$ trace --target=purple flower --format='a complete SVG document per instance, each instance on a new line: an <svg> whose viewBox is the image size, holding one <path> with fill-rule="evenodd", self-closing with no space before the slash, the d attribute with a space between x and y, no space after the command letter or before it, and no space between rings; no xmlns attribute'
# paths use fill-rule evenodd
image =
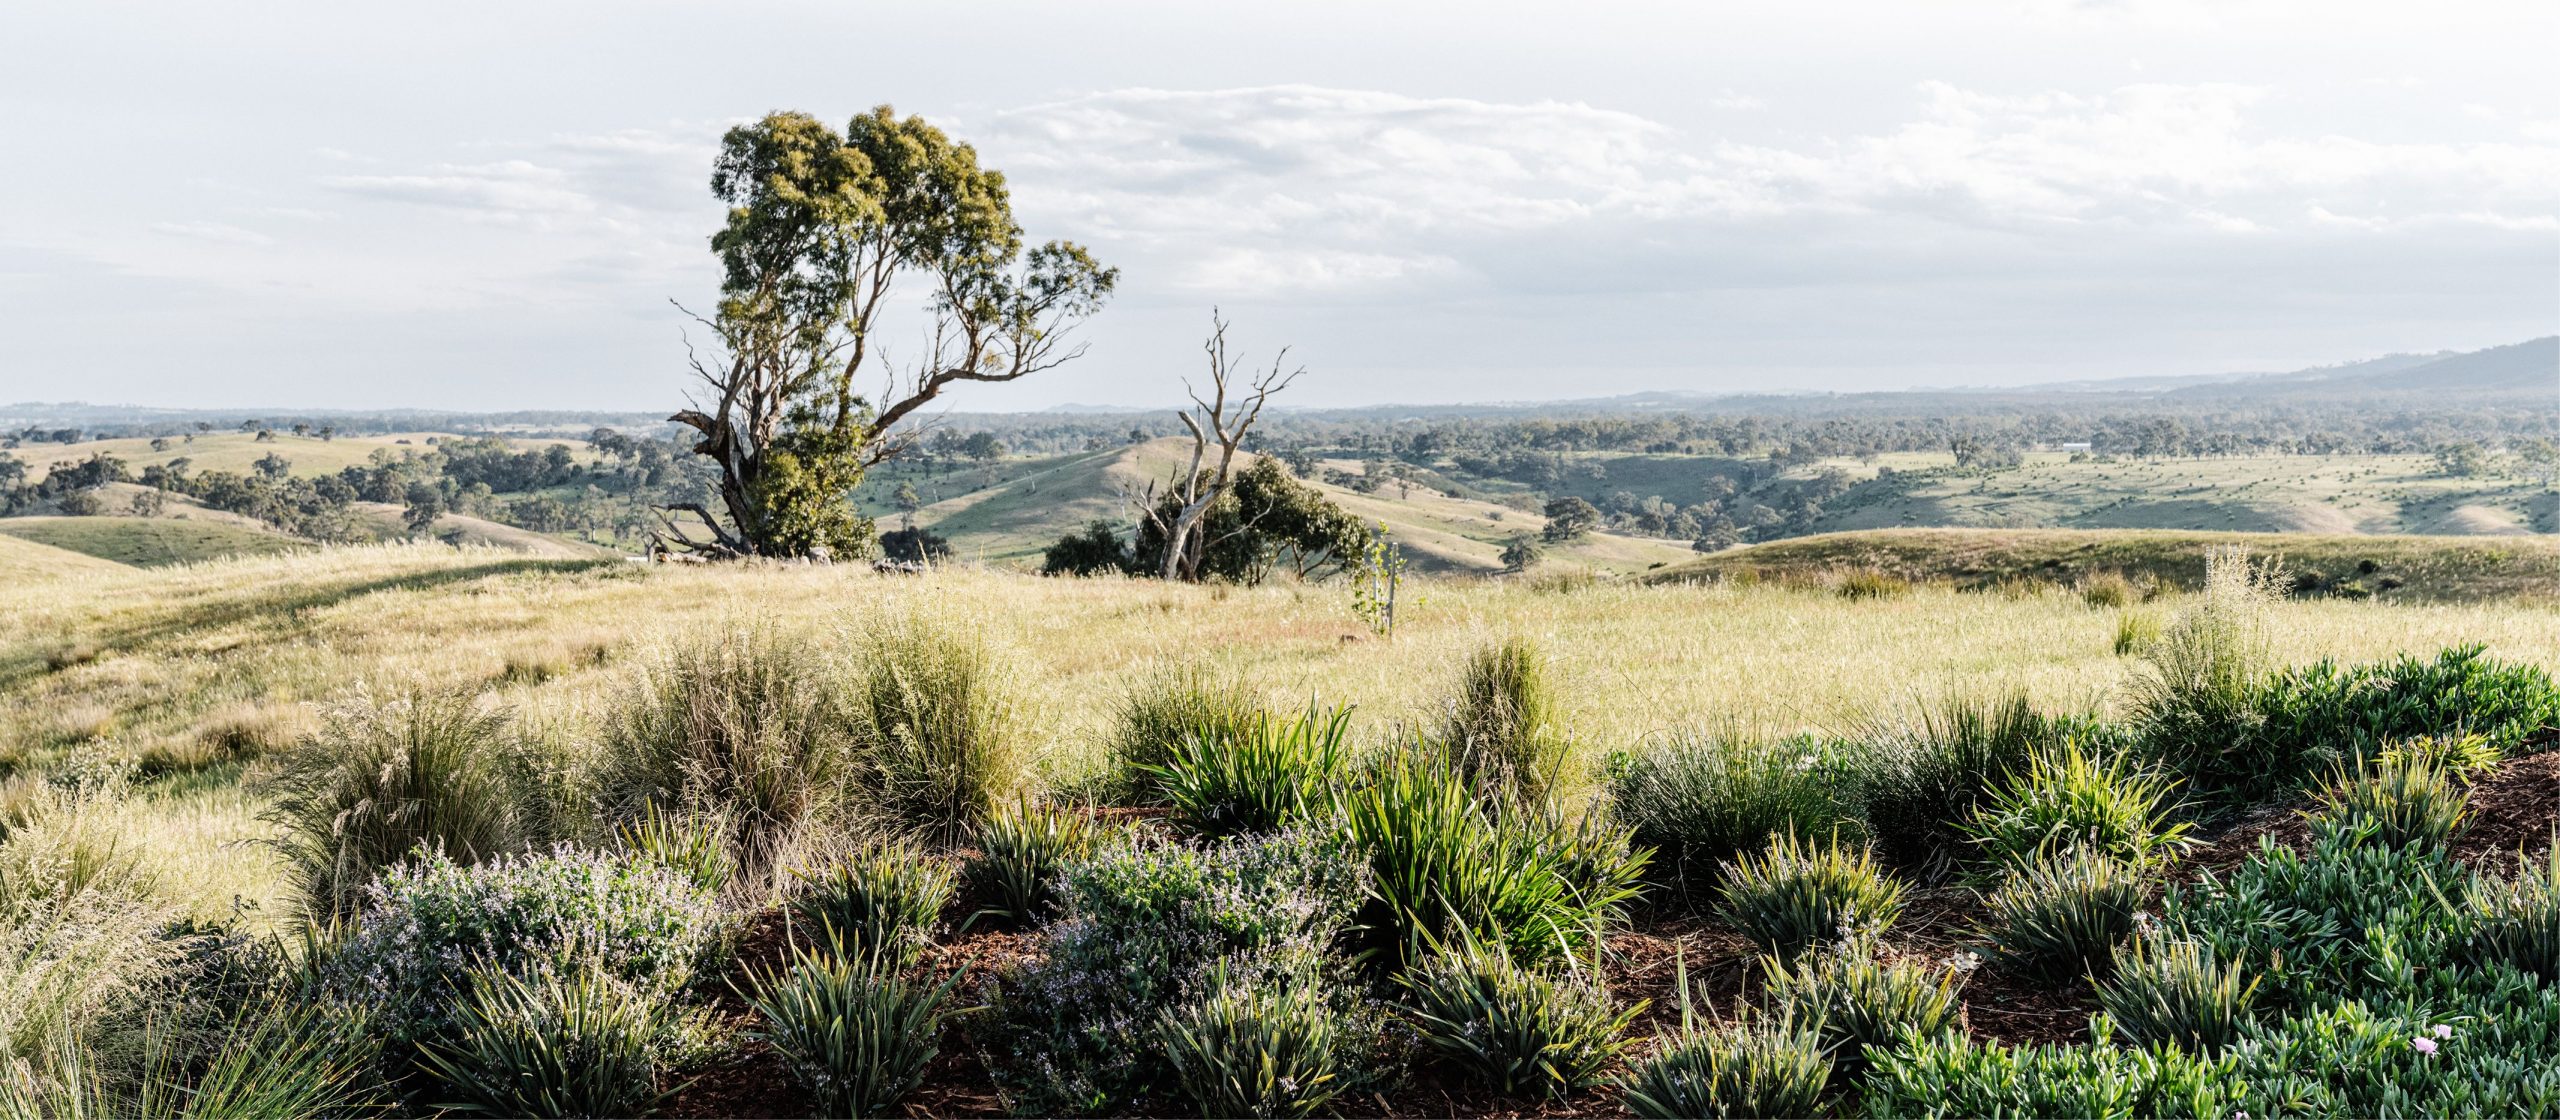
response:
<svg viewBox="0 0 2560 1120"><path fill-rule="evenodd" d="M2433 1037L2440 1040L2451 1039L2453 1032L2452 1026L2446 1024L2437 1024L2432 1029Z"/></svg>
<svg viewBox="0 0 2560 1120"><path fill-rule="evenodd" d="M2411 1043L2414 1049L2421 1053L2433 1056L2438 1048L2434 1039L2421 1035L2412 1038Z"/></svg>

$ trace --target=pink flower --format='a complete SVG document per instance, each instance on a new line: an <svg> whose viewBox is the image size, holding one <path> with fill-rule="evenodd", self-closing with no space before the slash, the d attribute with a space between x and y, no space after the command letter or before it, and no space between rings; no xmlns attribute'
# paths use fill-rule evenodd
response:
<svg viewBox="0 0 2560 1120"><path fill-rule="evenodd" d="M2436 1041L2431 1038L2421 1035L2412 1038L2412 1045L2418 1052L2432 1056L2438 1049Z"/></svg>
<svg viewBox="0 0 2560 1120"><path fill-rule="evenodd" d="M2447 1024L2437 1024L2432 1029L2432 1034L2437 1039L2451 1039L2453 1032L2451 1026Z"/></svg>

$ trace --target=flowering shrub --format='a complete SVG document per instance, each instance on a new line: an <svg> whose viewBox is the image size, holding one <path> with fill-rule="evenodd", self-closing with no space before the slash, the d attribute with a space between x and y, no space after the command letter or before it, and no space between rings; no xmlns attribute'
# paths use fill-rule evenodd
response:
<svg viewBox="0 0 2560 1120"><path fill-rule="evenodd" d="M549 853L510 857L466 867L436 853L393 869L369 887L357 926L322 966L334 998L371 1009L375 1025L395 1052L406 1053L417 1041L445 1037L475 969L524 977L589 967L628 985L647 1001L664 1002L678 995L719 939L720 914L696 885L650 861L616 857L563 845Z"/></svg>

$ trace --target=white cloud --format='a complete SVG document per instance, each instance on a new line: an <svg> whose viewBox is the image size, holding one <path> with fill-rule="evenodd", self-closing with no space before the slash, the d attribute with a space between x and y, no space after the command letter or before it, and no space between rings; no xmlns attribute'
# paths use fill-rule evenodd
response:
<svg viewBox="0 0 2560 1120"><path fill-rule="evenodd" d="M220 222L199 221L195 222L155 222L150 227L156 232L186 238L223 244L261 246L273 244L274 238L252 230Z"/></svg>

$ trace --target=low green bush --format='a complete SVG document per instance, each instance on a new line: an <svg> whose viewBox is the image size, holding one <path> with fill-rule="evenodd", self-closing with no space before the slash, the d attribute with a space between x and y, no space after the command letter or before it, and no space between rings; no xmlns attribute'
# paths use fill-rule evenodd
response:
<svg viewBox="0 0 2560 1120"><path fill-rule="evenodd" d="M885 968L902 969L913 965L953 895L953 872L928 852L904 844L876 842L800 873L791 907L808 932L825 937L845 956L881 962Z"/></svg>
<svg viewBox="0 0 2560 1120"><path fill-rule="evenodd" d="M1607 989L1584 970L1544 971L1521 966L1503 947L1463 937L1421 960L1399 976L1404 1013L1425 1048L1474 1084L1491 1087L1506 1096L1531 1095L1555 1100L1595 1085L1628 1043L1621 1036L1642 1005L1616 1010Z"/></svg>
<svg viewBox="0 0 2560 1120"><path fill-rule="evenodd" d="M1861 789L1861 811L1880 856L1897 869L1930 880L1943 879L1970 848L1962 826L1993 792L2011 782L2039 751L2058 749L2067 741L2098 734L2094 719L2049 715L2036 709L2022 693L1995 700L1956 697L1925 708L1915 724L1882 728L1870 736L1874 746Z"/></svg>
<svg viewBox="0 0 2560 1120"><path fill-rule="evenodd" d="M662 1033L658 1005L638 990L595 969L575 968L527 978L501 969L478 972L470 977L446 1038L426 1045L422 1065L439 1084L444 1106L494 1115L555 1118L648 1115L666 1096L659 1082L659 1040Z"/></svg>
<svg viewBox="0 0 2560 1120"><path fill-rule="evenodd" d="M885 1116L923 1081L926 1069L939 1052L943 1006L959 977L934 985L909 980L871 961L850 958L829 947L797 950L789 968L753 978L750 1002L761 1023L754 1033L780 1055L797 1082L815 1097L821 1115L851 1117Z"/></svg>
<svg viewBox="0 0 2560 1120"><path fill-rule="evenodd" d="M1772 959L1764 959L1769 1007L1793 1021L1816 1025L1825 1052L1839 1071L1848 1075L1866 1067L1866 1047L1890 1045L1905 1028L1932 1034L1956 1025L1958 970L1904 962L1886 963L1877 959L1869 946L1843 946L1835 950L1801 955L1793 968L1782 967Z"/></svg>
<svg viewBox="0 0 2560 1120"><path fill-rule="evenodd" d="M2217 1120L2251 1111L2232 1056L2204 1057L2166 1047L2114 1046L2103 1030L2097 1045L2044 1045L2021 1047L1971 1039L1951 1032L1906 1032L1894 1046L1874 1051L1874 1064L1859 1086L1866 1115L1881 1120L1911 1118L2034 1117L2190 1117ZM2262 1107L2255 1115L2278 1111Z"/></svg>
<svg viewBox="0 0 2560 1120"><path fill-rule="evenodd" d="M1560 706L1543 657L1528 639L1514 638L1477 650L1462 668L1459 688L1433 744L1451 761L1454 771L1482 796L1504 800L1535 801L1548 796L1566 776L1571 744L1562 731Z"/></svg>
<svg viewBox="0 0 2560 1120"><path fill-rule="evenodd" d="M2115 948L2134 932L2146 889L2137 866L2089 849L2075 848L2049 854L2011 872L2001 886L1985 899L1981 930L1993 958L2005 966L2046 983L2065 983L2085 976L2102 975L2112 966Z"/></svg>
<svg viewBox="0 0 2560 1120"><path fill-rule="evenodd" d="M964 865L963 876L982 908L972 917L989 917L1018 929L1049 918L1057 908L1059 880L1068 864L1088 858L1105 839L1105 830L1085 811L1077 807L1046 805L1025 801L997 810L979 834L977 848Z"/></svg>
<svg viewBox="0 0 2560 1120"><path fill-rule="evenodd" d="M2442 767L2419 755L2402 753L2388 758L2378 757L2364 761L2356 771L2335 774L2319 795L2318 823L2325 827L2354 832L2369 842L2394 847L2413 844L2440 846L2450 841L2464 825L2467 795Z"/></svg>
<svg viewBox="0 0 2560 1120"><path fill-rule="evenodd" d="M1871 850L1781 835L1758 855L1745 856L1727 865L1717 916L1750 939L1760 950L1786 964L1815 946L1866 943L1892 924L1902 908L1903 884L1878 871Z"/></svg>
<svg viewBox="0 0 2560 1120"><path fill-rule="evenodd" d="M2560 986L2560 837L2555 837L2539 861L2519 852L2512 876L2480 876L2472 883L2466 898L2473 922L2469 948L2481 959L2498 961L2540 977L2545 983Z"/></svg>
<svg viewBox="0 0 2560 1120"><path fill-rule="evenodd" d="M2455 962L2468 935L2469 914L2461 904L2469 878L2440 847L2388 847L2365 842L2352 831L2318 832L2304 849L2267 842L2228 873L2203 873L2194 882L2171 887L2161 901L2161 917L2172 935L2206 944L2216 960L2235 963L2260 977L2260 1005L2280 1012L2311 1004L2382 996L2404 987L2428 968Z"/></svg>
<svg viewBox="0 0 2560 1120"><path fill-rule="evenodd" d="M2519 752L2538 729L2560 724L2560 684L2538 666L2498 661L2475 644L2447 648L2430 657L2405 654L2383 662L2347 666L2328 659L2284 674L2271 687L2264 704L2263 738L2281 747L2289 778L2308 779L2328 769L2352 768L2394 744L2421 737L2479 735L2488 749L2504 755Z"/></svg>
<svg viewBox="0 0 2560 1120"><path fill-rule="evenodd" d="M1622 1100L1632 1113L1647 1120L1675 1120L1820 1117L1831 1114L1828 1096L1833 1069L1814 1028L1777 1019L1753 1018L1731 1026L1703 1030L1693 1020L1685 1021L1681 1032L1636 1065L1621 1084Z"/></svg>
<svg viewBox="0 0 2560 1120"><path fill-rule="evenodd" d="M2138 936L2119 949L2112 978L2098 986L2099 1002L2121 1032L2133 1042L2172 1045L2194 1052L2213 1052L2234 1039L2250 1011L2257 981L2246 979L2236 962L2216 960L2211 950L2198 942Z"/></svg>
<svg viewBox="0 0 2560 1120"><path fill-rule="evenodd" d="M1166 795L1154 777L1184 745L1200 739L1222 740L1248 733L1267 713L1262 703L1237 679L1221 676L1196 664L1184 663L1165 669L1144 680L1120 701L1107 751L1120 788L1114 792L1136 805L1162 805Z"/></svg>
<svg viewBox="0 0 2560 1120"><path fill-rule="evenodd" d="M877 621L863 634L853 709L865 776L879 797L879 809L898 827L943 839L971 834L998 808L1018 795L1029 769L1005 665L982 633L941 627L917 615Z"/></svg>
<svg viewBox="0 0 2560 1120"><path fill-rule="evenodd" d="M1349 711L1310 708L1301 718L1283 721L1262 713L1241 733L1195 737L1175 747L1164 765L1146 770L1172 810L1169 818L1177 829L1196 837L1214 838L1282 829L1327 806L1349 765Z"/></svg>
<svg viewBox="0 0 2560 1120"><path fill-rule="evenodd" d="M1671 888L1673 902L1696 907L1711 901L1721 865L1742 854L1759 850L1776 834L1857 836L1864 830L1858 802L1864 782L1863 753L1846 744L1803 738L1763 744L1732 736L1693 736L1674 739L1643 752L1611 759L1609 809L1637 847L1653 849L1653 878Z"/></svg>
<svg viewBox="0 0 2560 1120"><path fill-rule="evenodd" d="M1251 986L1232 982L1221 967L1208 998L1164 1013L1156 1032L1176 1089L1202 1117L1294 1118L1312 1115L1331 1105L1347 1084L1341 1062L1347 1046L1339 1011L1319 988L1313 985Z"/></svg>
<svg viewBox="0 0 2560 1120"><path fill-rule="evenodd" d="M2056 752L2042 752L1976 810L1964 829L1986 860L2002 868L2017 868L2063 846L2087 847L2143 867L2164 860L2185 844L2189 825L2173 821L2175 780L2144 769L2128 753L2102 760L2073 743Z"/></svg>

